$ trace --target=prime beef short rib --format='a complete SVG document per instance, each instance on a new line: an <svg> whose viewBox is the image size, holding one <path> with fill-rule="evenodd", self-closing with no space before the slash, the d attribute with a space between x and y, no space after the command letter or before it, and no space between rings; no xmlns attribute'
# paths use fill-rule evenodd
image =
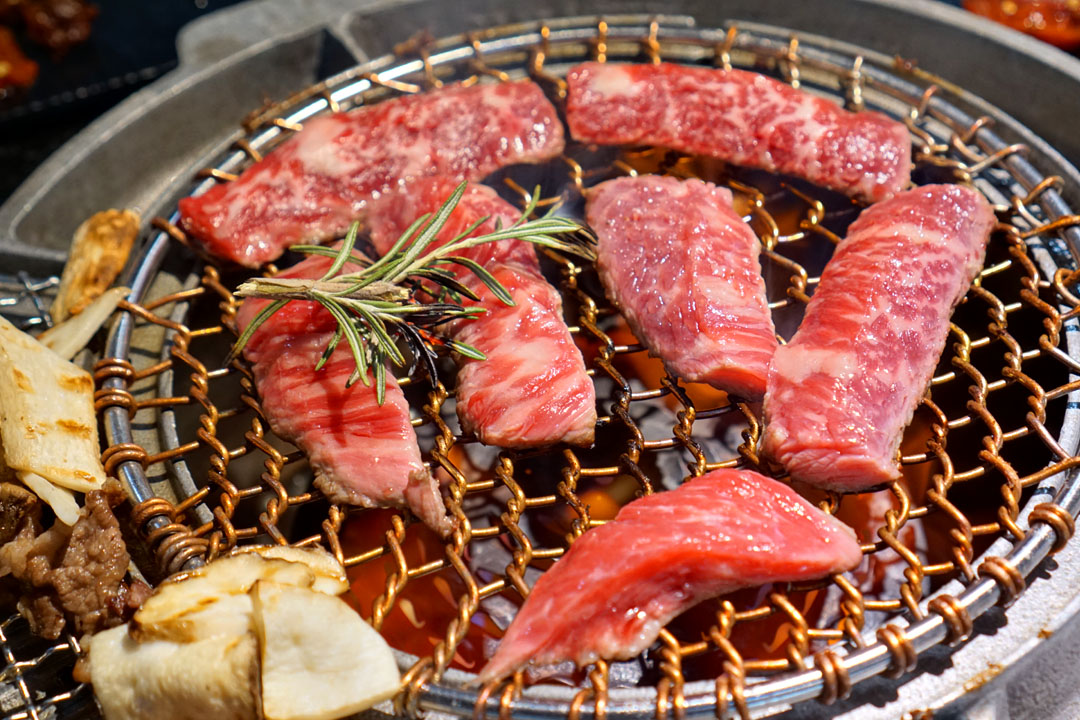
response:
<svg viewBox="0 0 1080 720"><path fill-rule="evenodd" d="M704 382L748 400L759 401L764 394L769 362L777 344L759 261L760 244L751 229L733 209L731 191L703 181L651 175L612 179L589 190L586 218L598 237L598 271L608 293L639 338L652 354L661 358L671 373L689 381Z"/></svg>
<svg viewBox="0 0 1080 720"><path fill-rule="evenodd" d="M245 171L237 180L215 186L201 195L180 200L181 226L211 254L253 268L276 259L288 246L304 242L317 242L342 234L354 220L361 218L368 202L421 176L440 175L460 180L478 180L506 165L543 160L557 155L563 150L563 128L554 108L537 85L528 80L495 84L450 86L420 94L403 96L344 113L323 115L306 122L303 130Z"/></svg>
<svg viewBox="0 0 1080 720"><path fill-rule="evenodd" d="M901 191L910 179L911 143L906 126L874 111L849 112L835 104L758 73L671 64L625 64L589 62L575 67L568 75L567 119L573 139L598 144L660 145L688 153L713 157L738 165L792 175L873 203Z"/></svg>
<svg viewBox="0 0 1080 720"><path fill-rule="evenodd" d="M795 337L774 354L765 401L764 452L798 480L838 491L860 491L900 478L897 454L902 435L929 383L948 336L950 317L983 265L986 244L995 219L991 206L977 190L957 185L930 185L907 191L865 210L852 225L827 266Z"/></svg>

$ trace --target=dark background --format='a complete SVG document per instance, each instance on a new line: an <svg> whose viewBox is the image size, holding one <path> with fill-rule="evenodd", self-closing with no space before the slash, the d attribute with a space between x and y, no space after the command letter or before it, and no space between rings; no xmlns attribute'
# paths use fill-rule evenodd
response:
<svg viewBox="0 0 1080 720"><path fill-rule="evenodd" d="M28 40L21 26L15 26L16 37L25 54L39 64L39 76L34 86L16 102L0 103L0 204L4 201L38 164L87 124L131 93L167 72L177 65L175 41L178 30L186 23L210 12L236 3L241 0L94 0L100 11L88 42L73 49L64 58L54 59L47 50Z"/></svg>

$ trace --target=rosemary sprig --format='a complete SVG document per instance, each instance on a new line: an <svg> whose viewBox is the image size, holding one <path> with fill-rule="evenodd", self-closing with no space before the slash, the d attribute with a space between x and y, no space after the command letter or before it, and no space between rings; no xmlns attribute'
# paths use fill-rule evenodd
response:
<svg viewBox="0 0 1080 720"><path fill-rule="evenodd" d="M484 217L443 245L429 250L464 194L467 184L461 183L435 213L418 217L383 257L374 261L354 251L360 223L353 223L339 249L302 245L291 248L297 252L334 258L321 279L256 278L241 284L234 295L243 298L259 297L271 300L238 337L225 364L237 356L262 324L292 300L315 301L324 307L335 319L338 326L315 368L320 370L343 338L348 344L356 366L345 386L360 380L370 386L368 369L374 369L378 404L385 399L385 363L404 366L407 360L394 339L401 337L434 378L434 357L429 345L434 339L428 330L452 320L477 317L484 308L462 305L462 297L475 301L480 297L459 281L450 268L454 265L474 274L503 304L514 304L507 290L482 265L458 253L482 244L513 239L592 259L591 238L576 221L554 216L555 207L534 220L539 187L518 220L506 228L497 225L494 232L468 237L490 218ZM486 357L470 345L447 339L440 342L466 357L482 360ZM359 270L343 272L348 263L360 266ZM434 298L434 302L420 302L419 294Z"/></svg>

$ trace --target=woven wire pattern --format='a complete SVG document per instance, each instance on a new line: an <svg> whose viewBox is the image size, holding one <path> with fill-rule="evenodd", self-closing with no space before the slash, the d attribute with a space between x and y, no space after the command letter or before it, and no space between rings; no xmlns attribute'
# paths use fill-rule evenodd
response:
<svg viewBox="0 0 1080 720"><path fill-rule="evenodd" d="M0 273L0 313L23 330L48 328L53 324L47 309L60 280L55 276L42 279L33 277L24 271L19 271L14 275Z"/></svg>
<svg viewBox="0 0 1080 720"><path fill-rule="evenodd" d="M235 280L206 263L193 286L123 306L142 323L168 330L167 354L99 362L96 380L124 375L136 389L98 392L98 410L123 405L136 423L155 422L161 409L175 412L182 442L153 452L137 444L109 447L104 456L107 472L134 458L153 476L179 462L197 480L198 490L176 503L152 501L136 515L168 514L173 532L158 531L148 538L169 571L194 554L212 558L238 545L258 541L324 546L343 560L355 581L352 601L392 643L419 658L406 673L396 709L415 712L426 684L439 681L448 669L478 670L486 636L498 636L498 608L520 604L535 574L563 554L575 537L610 518L623 503L719 467L760 467L755 451L761 428L750 407L666 375L619 319L588 266L545 252L557 275L601 403L596 449L486 453L460 432L452 414L452 374L402 380L429 467L447 480L447 507L459 522L454 535L443 543L402 511L370 511L331 505L313 488L303 453L274 437L260 407L252 376L243 360L219 367L233 334ZM869 630L889 648L897 676L915 664L914 653L896 619L941 615L954 641L970 632L971 619L950 595L921 602L945 581L992 577L1015 598L1025 581L999 557L972 564L994 538L1024 538L1018 519L1025 489L1079 464L1055 439L1078 365L1060 349L1063 323L1080 312L1070 273L1042 278L1027 246L1076 220L1047 222L1037 204L1040 194L1062 182L1054 176L1024 193L1004 164L1022 145L986 155L972 139L980 126L957 127L928 108L933 86L920 98L884 98L862 82L859 60L821 86L822 69L802 63L797 38L780 55L763 56L738 49L736 28L712 46L681 46L662 37L655 21L639 39L611 38L608 23L600 20L586 40L554 46L544 25L540 43L526 52L482 54L478 37L469 38L474 51L454 62L432 63L440 45L420 42L402 47L403 58L420 60L411 82L366 74L372 88L353 99L365 103L450 82L504 81L524 70L560 101L566 90L555 64L585 59L654 62L667 58L726 66L748 66L815 90L840 94L852 110L878 103L907 123L915 139L917 177L973 183L995 200L999 220L983 271L954 317L948 344L931 387L902 446L904 478L881 493L846 496L818 492L815 502L857 527L867 559L859 570L815 583L767 588L705 603L667 627L632 682L656 686L656 717L682 713L684 683L700 677L716 677L717 705L748 716L743 690L754 678L811 666L822 670L825 702L844 696L852 686L836 651L866 646ZM829 253L856 212L850 202L813 188L656 149L625 149L608 154L572 144L556 165L562 181L544 191L578 191L616 174L655 172L707 178L729 186L763 244L762 262L778 327L790 337ZM580 685L569 714L605 713L609 688L627 684L627 675L600 661L568 679ZM281 118L284 110L319 94L333 113L350 109L323 85L253 114L244 128L250 133L276 126L284 139L301 125ZM521 674L477 691L477 712L493 697L507 714L528 679ZM154 224L185 247L188 239L173 223L159 218ZM171 371L176 394L163 397L152 379ZM226 183L236 176L232 169L205 169L200 175ZM265 152L243 139L236 144L254 162ZM1069 525L1050 505L1041 521ZM521 183L507 177L507 190L528 197ZM874 586L876 576L891 577L888 592Z"/></svg>
<svg viewBox="0 0 1080 720"><path fill-rule="evenodd" d="M61 716L65 718L98 717L90 686L72 681L71 672L79 652L79 646L75 638L69 635L65 640L49 641L32 635L27 621L15 614L0 623L0 652L3 656L3 669L0 673L0 712L5 720L25 720Z"/></svg>

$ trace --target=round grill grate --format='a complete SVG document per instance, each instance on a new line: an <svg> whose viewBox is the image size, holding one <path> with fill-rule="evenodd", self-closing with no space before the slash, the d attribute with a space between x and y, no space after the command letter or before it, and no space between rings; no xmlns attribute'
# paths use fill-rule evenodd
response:
<svg viewBox="0 0 1080 720"><path fill-rule="evenodd" d="M585 59L651 62L663 60L753 68L855 108L874 108L906 121L916 140L916 181L972 182L996 204L999 220L982 274L954 316L948 347L903 446L904 479L882 492L844 497L822 493L812 498L857 528L866 558L859 570L815 584L761 588L705 603L670 624L641 659L477 688L468 680L533 580L580 534L612 517L620 504L718 467L755 466L760 426L747 406L665 375L612 310L591 268L548 252L547 269L558 279L597 390L601 413L596 449L496 453L461 435L452 414L453 373L403 380L428 464L448 481L448 506L460 529L444 544L403 513L332 506L313 489L304 455L271 435L246 364L219 367L232 340L235 278L196 258L172 220L158 219L134 280L135 289L95 375L108 435L106 469L124 480L140 503L134 516L163 570L170 573L250 542L321 544L341 558L354 576L354 603L399 649L407 671L397 710L432 708L460 714L541 717L737 714L814 697L830 702L847 694L854 682L879 673L903 674L932 645L963 640L976 616L1024 591L1026 573L1071 535L1078 494L1075 481L1077 362L1065 339L1076 326L1072 247L1077 222L1060 197L1061 178L1044 176L1025 159L1028 146L1003 142L992 132L993 116L969 117L973 98L877 54L760 26L703 31L688 18L624 16L500 28L439 41L406 43L398 56L376 60L251 114L241 136L212 169L202 170L194 193L232 177L314 116L453 81L496 82L529 74L559 103L568 66ZM566 212L580 212L580 190L617 174L648 172L703 177L729 186L764 246L762 261L779 332L790 337L833 246L858 211L849 201L807 185L652 148L599 150L570 143L562 159L537 168L513 168L488 181L521 204L537 182L545 198L563 198Z"/></svg>

